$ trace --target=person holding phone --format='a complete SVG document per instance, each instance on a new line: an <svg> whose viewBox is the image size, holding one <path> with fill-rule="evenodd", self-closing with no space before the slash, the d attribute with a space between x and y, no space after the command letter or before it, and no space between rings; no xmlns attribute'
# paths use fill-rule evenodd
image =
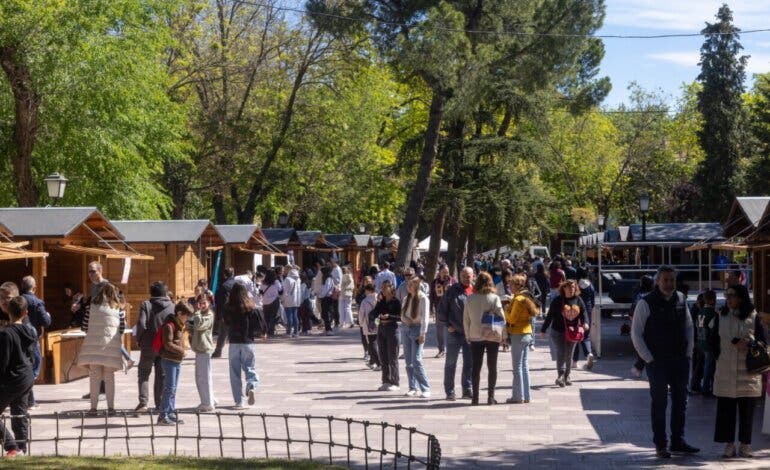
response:
<svg viewBox="0 0 770 470"><path fill-rule="evenodd" d="M407 283L407 294L401 307L402 335L402 343L404 347L404 355L409 389L405 396L426 398L430 398L430 387L425 370L423 360L423 349L428 328L429 318L429 301L427 296L421 289L422 280L418 277L413 275Z"/></svg>

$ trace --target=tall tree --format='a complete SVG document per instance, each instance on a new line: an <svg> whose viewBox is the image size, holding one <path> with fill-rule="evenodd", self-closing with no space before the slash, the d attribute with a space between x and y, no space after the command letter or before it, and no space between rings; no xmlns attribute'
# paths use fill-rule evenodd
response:
<svg viewBox="0 0 770 470"><path fill-rule="evenodd" d="M744 91L745 69L748 57L739 55L743 48L739 41L739 29L733 25L733 16L729 7L724 3L716 15L718 22L707 24L702 33L706 38L701 49L701 72L697 79L703 86L698 95L698 106L705 119L699 137L705 156L697 172L695 183L700 185L701 196L697 214L701 220L712 220L716 217L720 220L725 218L738 184L737 174L744 119L741 96Z"/></svg>
<svg viewBox="0 0 770 470"><path fill-rule="evenodd" d="M747 186L752 195L765 195L770 194L770 188L767 183L770 179L770 73L755 76L755 83L749 99L749 122L752 139L752 154L747 180Z"/></svg>

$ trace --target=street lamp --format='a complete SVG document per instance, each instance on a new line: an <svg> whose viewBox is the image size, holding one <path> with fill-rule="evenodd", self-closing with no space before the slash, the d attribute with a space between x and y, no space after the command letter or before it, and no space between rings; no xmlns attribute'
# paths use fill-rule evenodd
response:
<svg viewBox="0 0 770 470"><path fill-rule="evenodd" d="M640 194L639 199L639 207L642 217L642 241L646 241L646 214L649 209L650 199L648 193L645 191Z"/></svg>
<svg viewBox="0 0 770 470"><path fill-rule="evenodd" d="M599 231L601 231L603 228L605 222L605 218L603 215L599 215L597 219L597 223Z"/></svg>
<svg viewBox="0 0 770 470"><path fill-rule="evenodd" d="M286 227L288 223L289 215L284 211L280 212L278 218L278 223L281 228L285 228Z"/></svg>
<svg viewBox="0 0 770 470"><path fill-rule="evenodd" d="M364 223L360 223L358 229L360 234L365 234L366 232L366 226Z"/></svg>
<svg viewBox="0 0 770 470"><path fill-rule="evenodd" d="M61 198L63 198L67 182L69 180L59 173L55 172L47 176L44 180L46 183L48 195L53 201L53 205L56 205Z"/></svg>

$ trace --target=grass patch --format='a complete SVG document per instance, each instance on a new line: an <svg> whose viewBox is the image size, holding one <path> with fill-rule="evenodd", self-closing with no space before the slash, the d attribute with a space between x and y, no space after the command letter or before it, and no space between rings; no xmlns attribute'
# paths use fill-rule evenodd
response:
<svg viewBox="0 0 770 470"><path fill-rule="evenodd" d="M272 459L243 459L178 457L170 456L166 457L114 457L107 458L93 457L25 457L13 459L0 459L0 469L51 470L55 469L98 470L109 470L113 469L128 470L180 470L185 469L229 470L252 469L275 470L283 469L290 470L301 470L338 469L343 467L326 465L311 461L291 461Z"/></svg>

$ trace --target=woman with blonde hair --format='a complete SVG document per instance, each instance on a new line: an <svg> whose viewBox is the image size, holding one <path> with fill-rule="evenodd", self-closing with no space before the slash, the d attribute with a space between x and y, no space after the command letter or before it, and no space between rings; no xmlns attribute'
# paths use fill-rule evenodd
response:
<svg viewBox="0 0 770 470"><path fill-rule="evenodd" d="M346 266L342 268L342 276L340 284L340 293L338 299L338 308L340 316L340 323L343 327L348 324L351 329L354 325L352 309L352 304L355 287L355 283L349 267Z"/></svg>
<svg viewBox="0 0 770 470"><path fill-rule="evenodd" d="M122 355L122 337L126 327L124 307L119 298L118 290L113 284L105 283L92 300L84 316L82 329L86 334L78 358L78 364L89 369L89 381L91 406L88 414L96 416L100 384L104 380L106 397L108 406L107 415L115 415L115 385L114 372L123 368Z"/></svg>
<svg viewBox="0 0 770 470"><path fill-rule="evenodd" d="M546 331L551 327L551 339L554 346L558 376L555 382L558 387L571 386L570 376L574 351L576 344L582 341L584 332L589 329L584 301L579 297L580 291L576 280L566 280L559 285L558 294L551 303L541 329L541 336L545 336Z"/></svg>
<svg viewBox="0 0 770 470"><path fill-rule="evenodd" d="M530 386L528 362L529 345L533 342L531 320L538 314L540 310L533 297L527 288L527 276L523 274L515 274L509 278L512 299L505 312L509 342L511 350L513 370L512 395L505 403L517 404L530 402Z"/></svg>
<svg viewBox="0 0 770 470"><path fill-rule="evenodd" d="M466 300L463 312L463 325L467 340L470 344L472 359L472 405L479 405L479 397L480 375L485 352L487 356L488 382L488 395L487 404L492 405L497 403L494 396L497 374L497 358L500 345L507 339L504 316L500 297L496 293L495 286L491 275L486 272L481 272L477 277L473 293Z"/></svg>
<svg viewBox="0 0 770 470"><path fill-rule="evenodd" d="M415 276L408 281L407 288L408 293L401 308L402 334L402 341L409 389L406 395L426 398L430 398L430 387L425 370L423 360L423 349L428 328L430 307L428 297L421 289L421 279Z"/></svg>

